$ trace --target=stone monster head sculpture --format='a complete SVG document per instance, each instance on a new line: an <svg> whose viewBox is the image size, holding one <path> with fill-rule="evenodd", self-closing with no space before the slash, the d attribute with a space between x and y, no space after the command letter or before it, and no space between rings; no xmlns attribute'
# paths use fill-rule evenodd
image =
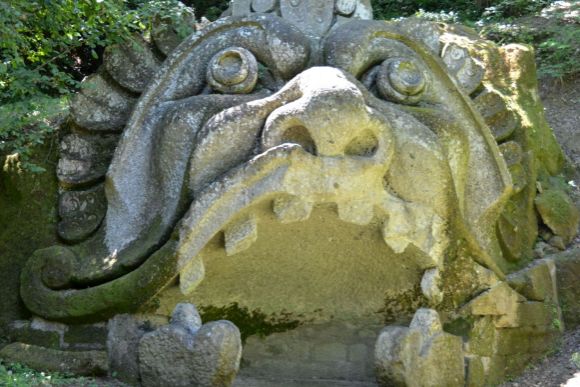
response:
<svg viewBox="0 0 580 387"><path fill-rule="evenodd" d="M412 19L396 22L373 21L369 1L250 0L233 2L228 15L186 39L173 50L155 33L153 52L146 43L136 52L126 48L108 51L103 70L91 78L71 106L76 127L63 141L59 175L62 185L59 232L66 244L37 251L22 274L22 296L27 307L35 314L54 321L79 322L105 320L111 316L174 300L178 290L198 304L223 306L232 300L273 314L284 311L298 318L344 316L361 319L382 312L408 314L423 304L447 311L469 299L492 279L503 278L512 263L526 257L537 232L533 203L537 170L554 175L561 167L561 155L547 127L530 134L525 108L516 113L520 87L533 89L533 84L510 89L521 75L522 51L505 52L476 38L469 31ZM116 132L124 128L110 164L107 149L115 149ZM550 157L535 152L539 145L555 150ZM404 305L393 312L387 305Z"/></svg>

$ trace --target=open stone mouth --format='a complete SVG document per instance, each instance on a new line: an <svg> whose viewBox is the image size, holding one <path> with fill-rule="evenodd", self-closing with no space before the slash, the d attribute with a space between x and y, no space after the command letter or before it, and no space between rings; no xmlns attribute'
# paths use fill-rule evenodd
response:
<svg viewBox="0 0 580 387"><path fill-rule="evenodd" d="M205 273L201 251L217 233L223 232L225 255L232 256L251 248L258 237L258 219L249 209L268 201L278 222L284 224L307 221L315 206L333 204L341 221L361 226L374 225L376 234L381 236L386 255L403 254L409 245L414 246L406 255L407 264L427 273L429 279L442 264L447 241L444 208L433 209L421 203L406 202L391 192L386 176L395 155L395 140L392 126L384 115L369 106L365 100L373 98L368 92L364 95L354 78L339 70L328 67L315 67L302 73L276 94L221 111L205 122L196 139L197 146L191 155L188 183L189 197L196 198L176 229L179 233L177 268L180 276L180 291L188 295L198 287ZM65 253L56 255L41 270L43 285L57 289L81 284L88 279L97 282L119 268L134 267L112 246L108 251L115 251L102 262L82 267ZM250 109L263 116L257 122L255 115L249 117L252 122L246 126L239 114ZM421 128L423 124L408 116L411 125ZM377 294L379 299L386 290L379 287ZM243 162L252 149L256 155ZM386 105L387 111L394 113L396 109ZM440 163L440 155L435 155L434 161ZM430 295L434 290L424 286ZM250 134L240 133L240 127Z"/></svg>
<svg viewBox="0 0 580 387"><path fill-rule="evenodd" d="M48 320L76 324L106 321L119 314L149 312L167 315L176 303L185 300L212 311L228 309L230 305L274 319L281 314L293 323L371 322L376 325L410 321L409 327L386 326L375 343L375 358L380 380L417 385L462 385L466 369L500 370L513 349L502 346L502 337L533 331L534 346L554 333L555 263L543 261L516 273L507 273L525 264L538 234L539 217L564 244L575 236L578 216L566 194L552 179L562 170L562 153L540 114L535 90L525 72L533 73L533 56L520 48L496 48L463 29L414 19L389 22L353 19L371 19L369 1L252 1L234 2L233 16L213 23L170 49L166 37L153 37L158 50L168 56L163 63L144 41L139 53L121 49L107 53L104 72L91 76L70 107L76 128L62 140L58 174L61 183L59 235L65 243L38 251L29 259L21 275L21 297L32 314ZM179 305L175 313L190 309L189 320L202 324L194 307ZM559 224L554 208L567 210L567 228ZM494 336L493 351L478 336ZM234 372L239 364L239 354L234 354ZM438 371L427 375L427 363ZM125 129L120 139L111 133Z"/></svg>
<svg viewBox="0 0 580 387"><path fill-rule="evenodd" d="M334 204L340 221L361 226L374 222L386 256L398 256L402 266L410 263L425 275L414 283L432 305L444 300L436 281L444 267L451 233L477 248L476 260L500 276L504 276L497 262L498 242L494 234L496 216L512 190L508 170L487 127L432 54L401 35L401 31L383 23L351 22L352 28L337 28L324 40L325 66L312 67L308 64L312 43L294 27L280 19L267 16L254 16L234 22L217 22L203 35L195 35L172 54L137 104L106 176L107 214L99 228L85 242L66 247L58 246L37 252L25 272L22 296L30 309L48 318L67 321L104 319L122 310L132 310L160 293L178 274L182 294L191 294L206 275L201 250L223 230L225 255L232 256L250 248L258 237L258 221L248 208L269 200L276 219L283 224L306 221L316 205ZM392 290L376 284L379 299ZM209 58L195 67L196 54ZM84 299L92 300L81 308L75 306ZM365 50L352 50L357 43ZM470 93L477 86L466 84ZM213 30L221 39L212 40ZM352 43L343 45L346 35ZM125 294L115 298L112 293Z"/></svg>

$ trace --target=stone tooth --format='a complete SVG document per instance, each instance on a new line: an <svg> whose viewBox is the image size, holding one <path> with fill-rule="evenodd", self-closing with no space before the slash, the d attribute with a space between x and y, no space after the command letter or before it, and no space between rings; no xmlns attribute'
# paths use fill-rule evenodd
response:
<svg viewBox="0 0 580 387"><path fill-rule="evenodd" d="M274 200L273 205L273 211L280 222L284 224L303 221L307 220L311 215L313 204L294 196L286 196Z"/></svg>
<svg viewBox="0 0 580 387"><path fill-rule="evenodd" d="M438 268L434 268L425 271L421 283L421 289L424 296L428 299L435 305L439 304L443 299L443 294L439 286L440 276L440 272Z"/></svg>
<svg viewBox="0 0 580 387"><path fill-rule="evenodd" d="M201 282L205 276L205 268L202 257L198 256L189 262L181 272L180 271L179 284L180 290L182 294L187 295L193 292Z"/></svg>
<svg viewBox="0 0 580 387"><path fill-rule="evenodd" d="M374 203L367 201L360 200L356 201L351 201L344 203L338 203L338 214L340 219L347 222L359 225L368 225L372 220L374 216Z"/></svg>
<svg viewBox="0 0 580 387"><path fill-rule="evenodd" d="M246 216L231 224L224 230L225 240L225 248L227 256L231 256L241 252L249 248L257 239L258 234L257 229L257 222L254 216Z"/></svg>
<svg viewBox="0 0 580 387"><path fill-rule="evenodd" d="M403 253L411 241L406 237L411 231L411 225L410 225L407 217L403 216L396 216L400 214L396 213L390 214L389 218L384 223L382 229L383 240L397 254Z"/></svg>

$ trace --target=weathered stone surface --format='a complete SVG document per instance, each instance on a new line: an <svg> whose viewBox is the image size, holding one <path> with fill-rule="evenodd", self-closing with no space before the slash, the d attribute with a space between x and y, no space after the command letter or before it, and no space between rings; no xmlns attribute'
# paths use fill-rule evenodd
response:
<svg viewBox="0 0 580 387"><path fill-rule="evenodd" d="M135 93L141 93L151 80L153 76L160 66L160 62L147 43L141 37L133 37L133 38L121 44L108 47L105 51L103 60L105 68L110 76L122 86L127 89Z"/></svg>
<svg viewBox="0 0 580 387"><path fill-rule="evenodd" d="M281 223L289 223L302 221L306 220L310 217L313 207L312 203L306 202L297 197L293 197L283 196L285 197L276 198L273 203L273 211Z"/></svg>
<svg viewBox="0 0 580 387"><path fill-rule="evenodd" d="M568 330L576 326L580 325L580 303L577 301L580 300L580 249L576 248L567 252L561 253L553 256L556 266L556 271L558 290L558 294L564 322Z"/></svg>
<svg viewBox="0 0 580 387"><path fill-rule="evenodd" d="M94 324L74 325L67 326L63 336L64 347L76 350L105 350L107 346L108 328L106 323L98 323Z"/></svg>
<svg viewBox="0 0 580 387"><path fill-rule="evenodd" d="M321 2L314 0L280 0L280 9L282 17L299 26L302 31L309 35L316 37L321 37L329 30L332 24L334 13L334 2L330 1L325 2Z"/></svg>
<svg viewBox="0 0 580 387"><path fill-rule="evenodd" d="M173 325L178 325L182 327L186 330L193 334L202 327L202 321L199 313L196 308L193 304L183 303L179 303L175 308L172 314L170 322Z"/></svg>
<svg viewBox="0 0 580 387"><path fill-rule="evenodd" d="M512 316L516 311L518 304L525 301L525 298L512 289L507 283L502 282L500 283L469 302L465 308L472 314L477 315L490 315L494 316L507 315Z"/></svg>
<svg viewBox="0 0 580 387"><path fill-rule="evenodd" d="M106 375L108 369L107 364L107 354L103 351L64 351L52 349L21 343L12 343L0 350L0 356L4 361L23 364L33 369L64 373L69 373L86 376L99 376Z"/></svg>
<svg viewBox="0 0 580 387"><path fill-rule="evenodd" d="M440 288L441 282L441 278L439 269L435 268L433 269L425 270L421 283L421 290L424 296L431 301L435 305L439 303L443 300L444 295Z"/></svg>
<svg viewBox="0 0 580 387"><path fill-rule="evenodd" d="M570 241L577 233L580 220L580 212L565 192L555 189L548 189L537 196L535 200L536 207L544 223L558 236L562 237L567 245Z"/></svg>
<svg viewBox="0 0 580 387"><path fill-rule="evenodd" d="M122 129L128 119L135 100L130 94L117 86L101 74L96 74L88 77L81 83L81 92L74 97L71 103L71 111L74 121L81 127L94 131L117 131Z"/></svg>
<svg viewBox="0 0 580 387"><path fill-rule="evenodd" d="M258 239L258 231L256 219L253 217L244 217L244 218L227 227L224 233L226 254L229 256L234 255L248 249Z"/></svg>
<svg viewBox="0 0 580 387"><path fill-rule="evenodd" d="M543 259L535 261L527 268L519 271L509 276L507 280L511 287L530 300L535 301L550 301L556 304L558 299L557 295L556 272L555 262L551 259Z"/></svg>
<svg viewBox="0 0 580 387"><path fill-rule="evenodd" d="M192 363L191 346L194 340L192 335L181 327L169 325L160 328L143 336L139 343L139 367L143 386L147 387L164 386L162 385L181 387L197 385L195 377L196 372Z"/></svg>
<svg viewBox="0 0 580 387"><path fill-rule="evenodd" d="M104 177L113 156L114 150L118 141L118 137L114 135L88 135L76 133L72 133L64 137L60 145L60 149L61 157L59 161L57 172L60 183L67 187L73 187L93 183Z"/></svg>
<svg viewBox="0 0 580 387"><path fill-rule="evenodd" d="M254 90L258 79L258 64L256 59L250 51L241 47L233 47L221 51L214 55L208 66L207 77L208 83L215 91L226 94L247 94Z"/></svg>
<svg viewBox="0 0 580 387"><path fill-rule="evenodd" d="M162 18L158 16L154 18L152 27L151 36L157 48L167 57L184 39L188 35L194 32L196 23L194 9L191 8L184 5L180 2L176 3L177 8L172 11L178 13L180 17L179 18L170 20Z"/></svg>
<svg viewBox="0 0 580 387"><path fill-rule="evenodd" d="M107 346L109 371L118 379L122 381L136 386L140 382L139 359L139 355L138 351L140 339L147 333L152 331L166 323L168 320L161 318L153 318L146 316L122 315L117 315L108 322L108 329Z"/></svg>
<svg viewBox="0 0 580 387"><path fill-rule="evenodd" d="M80 241L91 235L98 227L101 223L106 213L106 200L105 196L104 185L101 184L87 190L79 191L65 191L60 194L59 199L59 215L61 219L58 225L58 232L60 237L67 241L74 242Z"/></svg>
<svg viewBox="0 0 580 387"><path fill-rule="evenodd" d="M166 386L231 386L239 368L241 356L241 340L239 330L232 323L225 321L212 322L202 326L198 313L193 305L179 304L174 311L170 325L163 326L158 329L143 336L139 343L139 357L141 378L143 386L147 387Z"/></svg>
<svg viewBox="0 0 580 387"><path fill-rule="evenodd" d="M562 327L555 297L547 295L545 274L518 274L502 283L513 264L528 258L538 231L533 202L537 189L547 195L562 167L558 149L544 121L535 90L533 55L524 46L497 47L464 28L417 21L387 22L356 20L370 17L370 1L241 0L232 2L229 17L213 23L182 41L156 73L156 57L146 52L108 51L106 65L110 70L90 79L72 105L75 122L88 130L110 131L120 129L128 118L134 94L142 91L106 175L107 210L102 229L93 233L101 218L68 238L70 242L90 234L92 239L70 246L58 246L36 252L22 272L21 298L33 313L64 322L90 322L146 307L167 315L178 301L195 300L210 314L234 314L236 318L269 321L280 315L294 324L342 319L376 319L379 310L384 321L406 321L415 313L410 327L385 331L377 350L383 382L417 385L460 385L464 380L462 338L443 332L437 311L417 309L421 305L438 306L451 320L449 329L472 341L465 346L482 361L471 368L501 376L500 361L514 355L513 370ZM129 335L142 355L138 366L134 350L127 369L147 385L230 384L239 364L239 333L227 322L203 324L194 308L180 304L169 325L143 335ZM62 183L84 189L104 177L105 164L80 151L62 156ZM313 350L297 347L325 368L349 368L349 362L364 358L364 345L327 342ZM557 231L540 203L535 205L555 234L544 237L553 244L570 240L576 230ZM521 344L521 333L534 333L530 344ZM116 71L121 61L135 62L133 68ZM304 369L317 372L317 364L305 364ZM361 374L366 368L357 366L351 374Z"/></svg>
<svg viewBox="0 0 580 387"><path fill-rule="evenodd" d="M277 4L277 0L253 0L252 3L252 9L254 12L263 13L272 12L275 8Z"/></svg>
<svg viewBox="0 0 580 387"><path fill-rule="evenodd" d="M531 327L535 327L541 330L547 330L555 324L559 324L559 329L562 328L561 322L555 323L554 320L561 321L561 316L557 304L552 304L549 302L522 302L517 304L517 307L514 313L506 314L499 317L495 322L496 326L500 328Z"/></svg>
<svg viewBox="0 0 580 387"><path fill-rule="evenodd" d="M474 60L470 55L467 49L453 43L449 43L443 48L442 55L443 60L449 70L456 78L463 91L468 94L473 93L481 84L484 74L484 69L482 65Z"/></svg>
<svg viewBox="0 0 580 387"><path fill-rule="evenodd" d="M44 324L40 321L19 320L11 322L9 329L9 338L11 342L19 342L25 344L31 344L53 349L60 349L62 346L63 334L65 330L65 327L59 324L52 324L48 323Z"/></svg>
<svg viewBox="0 0 580 387"><path fill-rule="evenodd" d="M242 351L240 332L236 326L227 321L218 321L208 323L202 326L196 334L193 346L192 366L196 372L195 379L200 386L231 386L239 369Z"/></svg>
<svg viewBox="0 0 580 387"><path fill-rule="evenodd" d="M464 384L464 357L462 347L462 338L443 332L437 311L426 309L418 309L409 328L391 326L384 329L379 336L375 349L375 363L378 382L382 386L459 386Z"/></svg>
<svg viewBox="0 0 580 387"><path fill-rule="evenodd" d="M516 129L519 123L516 116L507 106L505 101L497 91L486 90L473 99L476 106L486 122L492 130L496 141L502 141L510 137Z"/></svg>

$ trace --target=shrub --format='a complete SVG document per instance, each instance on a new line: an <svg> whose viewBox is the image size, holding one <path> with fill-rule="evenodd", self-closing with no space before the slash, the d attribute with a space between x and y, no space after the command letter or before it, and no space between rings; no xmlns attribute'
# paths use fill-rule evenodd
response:
<svg viewBox="0 0 580 387"><path fill-rule="evenodd" d="M21 0L0 1L0 107L0 153L19 153L25 168L34 171L42 170L28 162L29 153L32 146L39 143L55 128L47 123L50 118L66 109L68 95L78 88L80 82L85 75L94 71L98 67L104 47L130 38L135 32L146 33L150 28L152 17L158 14L165 18L169 18L179 23L184 9L177 0L134 0L130 1L106 0L41 0L37 1Z"/></svg>

